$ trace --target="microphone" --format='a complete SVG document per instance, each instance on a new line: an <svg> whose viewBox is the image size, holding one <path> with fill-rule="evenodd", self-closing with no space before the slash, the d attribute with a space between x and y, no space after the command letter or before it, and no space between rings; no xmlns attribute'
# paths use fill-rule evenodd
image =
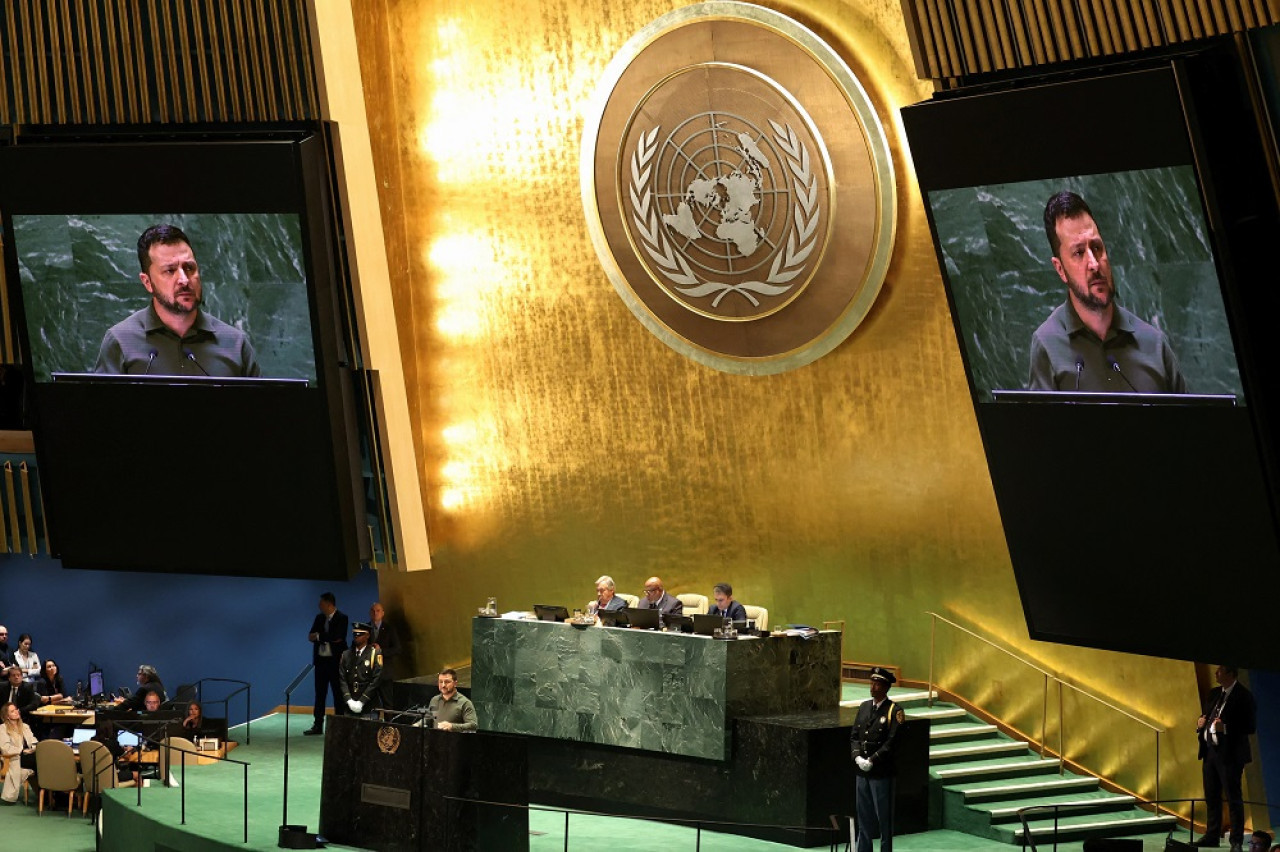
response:
<svg viewBox="0 0 1280 852"><path fill-rule="evenodd" d="M1083 368L1083 359L1078 357L1075 363L1075 390L1078 391L1080 384L1080 380Z"/></svg>
<svg viewBox="0 0 1280 852"><path fill-rule="evenodd" d="M194 364L204 375L208 376L210 375L200 364L196 359L193 352L189 349L183 348L182 353L184 358Z"/></svg>
<svg viewBox="0 0 1280 852"><path fill-rule="evenodd" d="M1107 360L1111 369L1122 378L1132 391L1136 392L1136 389L1123 373L1116 359L1112 356L1108 356Z"/></svg>
<svg viewBox="0 0 1280 852"><path fill-rule="evenodd" d="M149 355L146 369L143 375L148 375L155 359L158 354L158 349L152 348L149 353Z"/></svg>

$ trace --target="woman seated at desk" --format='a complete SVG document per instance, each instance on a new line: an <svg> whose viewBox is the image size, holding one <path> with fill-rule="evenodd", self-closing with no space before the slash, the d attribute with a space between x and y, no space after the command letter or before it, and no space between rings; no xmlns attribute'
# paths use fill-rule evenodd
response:
<svg viewBox="0 0 1280 852"><path fill-rule="evenodd" d="M67 698L65 683L59 671L58 664L52 659L47 659L44 664L40 677L36 680L35 687L41 698L41 704L48 704L65 703Z"/></svg>
<svg viewBox="0 0 1280 852"><path fill-rule="evenodd" d="M191 701L188 705L185 715L181 723L183 730L183 736L195 742L201 737L216 736L213 732L213 726L207 725L203 713L201 705L198 701Z"/></svg>

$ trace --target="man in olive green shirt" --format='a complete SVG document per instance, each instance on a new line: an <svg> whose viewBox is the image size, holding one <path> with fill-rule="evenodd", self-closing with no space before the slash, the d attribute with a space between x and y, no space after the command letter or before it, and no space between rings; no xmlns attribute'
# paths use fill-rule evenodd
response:
<svg viewBox="0 0 1280 852"><path fill-rule="evenodd" d="M95 373L177 376L258 377L261 373L254 350L245 332L201 310L203 292L200 271L188 239L182 230L172 225L154 225L142 233L137 245L141 282L152 299L147 306L112 326L103 337Z"/></svg>
<svg viewBox="0 0 1280 852"><path fill-rule="evenodd" d="M1034 332L1031 342L1029 389L1098 392L1155 393L1187 393L1187 386L1167 337L1157 328L1116 303L1116 292L1107 251L1088 204L1077 194L1063 191L1050 198L1044 213L1045 230L1053 253L1052 265L1067 288L1067 298Z"/></svg>
<svg viewBox="0 0 1280 852"><path fill-rule="evenodd" d="M429 713L435 721L435 727L440 730L467 732L478 730L478 723L474 705L467 697L457 692L457 675L455 670L448 668L439 673L438 682L440 694L432 698L429 704Z"/></svg>

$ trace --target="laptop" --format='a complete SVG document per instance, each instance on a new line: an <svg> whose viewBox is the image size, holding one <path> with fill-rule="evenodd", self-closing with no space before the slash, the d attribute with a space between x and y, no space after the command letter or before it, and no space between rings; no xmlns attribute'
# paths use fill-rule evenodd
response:
<svg viewBox="0 0 1280 852"><path fill-rule="evenodd" d="M700 635L713 635L713 631L718 628L723 628L725 619L721 616L709 614L695 614L692 616L693 624L693 633Z"/></svg>
<svg viewBox="0 0 1280 852"><path fill-rule="evenodd" d="M693 620L692 616L678 615L667 615L665 619L665 625L669 631L685 633L693 633Z"/></svg>
<svg viewBox="0 0 1280 852"><path fill-rule="evenodd" d="M597 614L602 625L608 627L620 627L624 628L629 626L629 620L627 610L604 611L599 611Z"/></svg>
<svg viewBox="0 0 1280 852"><path fill-rule="evenodd" d="M659 610L655 609L627 609L627 615L630 625L634 628L657 630L659 625Z"/></svg>
<svg viewBox="0 0 1280 852"><path fill-rule="evenodd" d="M566 607L558 605L534 605L534 611L538 620L547 621L564 622L569 617L569 613Z"/></svg>

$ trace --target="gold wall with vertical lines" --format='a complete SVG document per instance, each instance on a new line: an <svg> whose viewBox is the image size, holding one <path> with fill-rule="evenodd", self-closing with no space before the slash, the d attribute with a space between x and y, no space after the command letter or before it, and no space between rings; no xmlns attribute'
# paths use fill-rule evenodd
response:
<svg viewBox="0 0 1280 852"><path fill-rule="evenodd" d="M1196 39L1239 32L1280 22L1280 0L903 0L902 5L919 78L948 82L988 73L1034 68L1061 62L1095 59L1174 45Z"/></svg>
<svg viewBox="0 0 1280 852"><path fill-rule="evenodd" d="M204 123L317 120L320 116L311 60L310 37L304 0L6 0L0 19L0 122L7 124L56 125Z"/></svg>

